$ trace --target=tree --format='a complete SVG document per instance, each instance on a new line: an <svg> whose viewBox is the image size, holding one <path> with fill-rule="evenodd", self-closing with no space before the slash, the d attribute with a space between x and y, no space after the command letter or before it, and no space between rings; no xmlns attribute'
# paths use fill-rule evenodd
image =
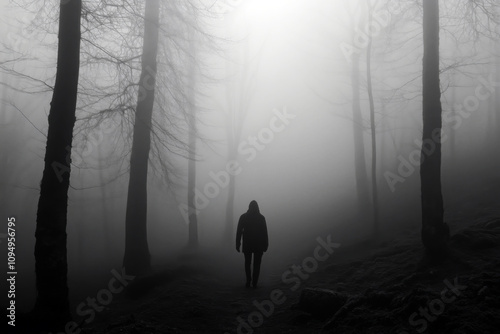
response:
<svg viewBox="0 0 500 334"><path fill-rule="evenodd" d="M191 60L189 65L188 90L188 102L187 100L189 111L187 116L188 118L188 143L189 147L188 168L188 185L187 204L189 209L188 214L189 231L188 234L188 242L189 246L194 247L198 246L198 228L197 213L195 207L196 170L196 153L197 131L196 120L197 116L196 103L196 93L195 89L196 79L196 50L194 29L192 28L189 44ZM196 16L196 11L194 15Z"/></svg>
<svg viewBox="0 0 500 334"><path fill-rule="evenodd" d="M256 77L259 71L261 56L266 43L264 41L255 55L250 59L251 53L249 35L244 40L235 46L235 56L226 60L226 68L227 74L230 80L237 80L236 83L227 81L226 86L226 133L228 154L227 157L228 162L237 160L238 152L243 130L244 124L254 97L257 91L257 82ZM224 240L229 243L234 239L234 200L236 188L236 177L232 172L229 176L228 193L225 216L225 223Z"/></svg>
<svg viewBox="0 0 500 334"><path fill-rule="evenodd" d="M496 123L495 127L496 131L496 138L492 138L500 144L500 94L497 93L494 100L492 104L493 106L493 112L495 113ZM498 38L495 42L496 46L495 59L495 65L496 63L494 74L495 74L496 82L500 82L500 46ZM496 145L498 151L500 151L500 145Z"/></svg>
<svg viewBox="0 0 500 334"><path fill-rule="evenodd" d="M135 274L141 274L150 269L150 256L147 239L147 188L148 162L151 143L151 137L152 115L155 96L159 27L160 0L147 0L145 6L144 29L142 67L139 84L138 100L135 115L132 149L130 163L130 176L127 201L125 229L125 252L123 265L128 273Z"/></svg>
<svg viewBox="0 0 500 334"><path fill-rule="evenodd" d="M80 45L81 0L60 0L59 27L59 40L57 62L57 73L48 120L48 131L43 174L38 205L36 228L35 259L36 285L37 292L36 301L33 312L42 327L51 330L61 330L70 318L67 281L67 239L66 234L68 195L68 190L70 178L70 160L76 109L80 59Z"/></svg>
<svg viewBox="0 0 500 334"><path fill-rule="evenodd" d="M104 172L105 170L104 160L102 154L102 148L100 145L97 149L98 160L99 166L98 172L99 176L99 180L101 191L101 215L102 223L104 238L105 243L107 252L110 253L112 249L112 237L110 229L110 216L108 213L109 208L108 206L108 202Z"/></svg>
<svg viewBox="0 0 500 334"><path fill-rule="evenodd" d="M366 54L367 87L367 89L369 100L370 120L371 140L372 155L371 168L372 194L373 225L373 237L377 239L379 231L379 223L378 219L379 213L378 192L377 185L377 152L376 135L375 112L374 96L373 92L372 75L372 51L373 39L372 35L369 35L368 40L368 44ZM374 6L370 1L368 4L368 26L371 26L373 19L372 20Z"/></svg>
<svg viewBox="0 0 500 334"><path fill-rule="evenodd" d="M422 228L421 234L423 244L430 256L441 256L449 237L449 231L447 226L443 221L443 199L441 189L441 141L442 115L439 60L439 0L423 0L423 37L424 41L423 70L423 129L420 170L421 186Z"/></svg>
<svg viewBox="0 0 500 334"><path fill-rule="evenodd" d="M354 54L352 61L351 83L352 87L352 107L353 125L354 147L354 155L355 173L356 185L359 209L360 212L365 212L369 206L369 191L366 164L363 128L363 121L360 102L360 71L359 67L360 57L358 54Z"/></svg>
<svg viewBox="0 0 500 334"><path fill-rule="evenodd" d="M450 161L452 166L454 166L457 160L456 159L456 133L455 129L451 126L449 128L450 137L449 142L450 140ZM457 90L458 82L456 73L452 73L451 87L452 91L451 94L451 105L454 105L456 103L457 95ZM450 112L455 113L452 109Z"/></svg>
<svg viewBox="0 0 500 334"><path fill-rule="evenodd" d="M364 140L364 127L361 109L360 86L360 52L353 52L351 62L351 78L352 100L352 117L353 125L354 147L354 155L355 175L359 212L366 212L369 207L369 190L367 173L366 168L366 164ZM355 34L358 29L354 13L350 10L352 41L352 45L354 45Z"/></svg>

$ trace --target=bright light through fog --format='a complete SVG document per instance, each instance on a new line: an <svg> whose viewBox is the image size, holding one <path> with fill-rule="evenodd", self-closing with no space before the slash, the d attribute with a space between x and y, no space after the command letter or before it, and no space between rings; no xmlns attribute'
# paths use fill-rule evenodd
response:
<svg viewBox="0 0 500 334"><path fill-rule="evenodd" d="M420 332L453 333L471 327L478 333L498 333L498 321L489 315L500 313L499 303L492 303L500 293L493 279L500 276L500 74L500 0L105 0L0 0L0 216L5 227L0 233L8 277L7 323L20 333L228 333L409 333Z"/></svg>
<svg viewBox="0 0 500 334"><path fill-rule="evenodd" d="M235 15L236 27L250 33L258 35L265 34L271 34L276 28L288 26L291 23L300 19L299 16L300 14L297 10L300 6L306 2L299 0L293 0L289 1L283 0L253 0L243 2L235 8Z"/></svg>
<svg viewBox="0 0 500 334"><path fill-rule="evenodd" d="M264 125L270 120L275 108L284 107L288 85L283 85L284 81L291 84L299 80L295 77L300 74L301 62L298 41L306 39L308 19L306 15L316 15L317 8L316 1L296 0L251 0L237 3L227 17L225 30L230 38L239 41L232 46L229 52L233 54L233 62L241 67L237 70L243 71L247 70L254 75L246 76L250 82L253 77L263 77L264 81L256 88L260 94L265 96L273 90L276 95L282 97L282 105L261 105L253 103L250 108L245 126L247 130ZM295 73L289 72L286 68L295 68L299 70Z"/></svg>

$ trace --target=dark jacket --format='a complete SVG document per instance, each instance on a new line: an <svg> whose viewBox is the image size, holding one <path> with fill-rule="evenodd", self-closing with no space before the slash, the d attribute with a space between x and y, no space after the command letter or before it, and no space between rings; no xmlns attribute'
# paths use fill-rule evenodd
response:
<svg viewBox="0 0 500 334"><path fill-rule="evenodd" d="M266 221L264 216L260 212L256 201L252 201L247 212L242 215L241 216L238 223L236 239L236 247L239 248L241 243L241 237L243 237L243 246L242 253L253 252L265 252L268 248L268 237Z"/></svg>

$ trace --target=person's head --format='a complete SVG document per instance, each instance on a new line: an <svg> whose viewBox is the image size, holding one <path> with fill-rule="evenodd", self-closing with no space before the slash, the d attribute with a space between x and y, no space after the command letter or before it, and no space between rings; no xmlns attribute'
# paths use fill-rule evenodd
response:
<svg viewBox="0 0 500 334"><path fill-rule="evenodd" d="M251 213L258 213L260 212L258 204L255 200L252 200L249 205L249 207L248 212Z"/></svg>

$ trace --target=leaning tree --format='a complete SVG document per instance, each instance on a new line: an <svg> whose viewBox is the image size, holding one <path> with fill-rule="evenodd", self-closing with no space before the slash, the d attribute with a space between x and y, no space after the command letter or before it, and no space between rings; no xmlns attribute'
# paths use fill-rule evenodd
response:
<svg viewBox="0 0 500 334"><path fill-rule="evenodd" d="M37 295L33 313L40 322L43 327L49 330L63 330L66 323L70 318L67 281L67 237L66 233L67 217L68 193L70 178L70 162L78 87L80 59L80 43L81 0L61 0L60 4L59 25L59 42L57 60L57 73L48 120L48 130L43 173L37 215L35 253L35 266Z"/></svg>

